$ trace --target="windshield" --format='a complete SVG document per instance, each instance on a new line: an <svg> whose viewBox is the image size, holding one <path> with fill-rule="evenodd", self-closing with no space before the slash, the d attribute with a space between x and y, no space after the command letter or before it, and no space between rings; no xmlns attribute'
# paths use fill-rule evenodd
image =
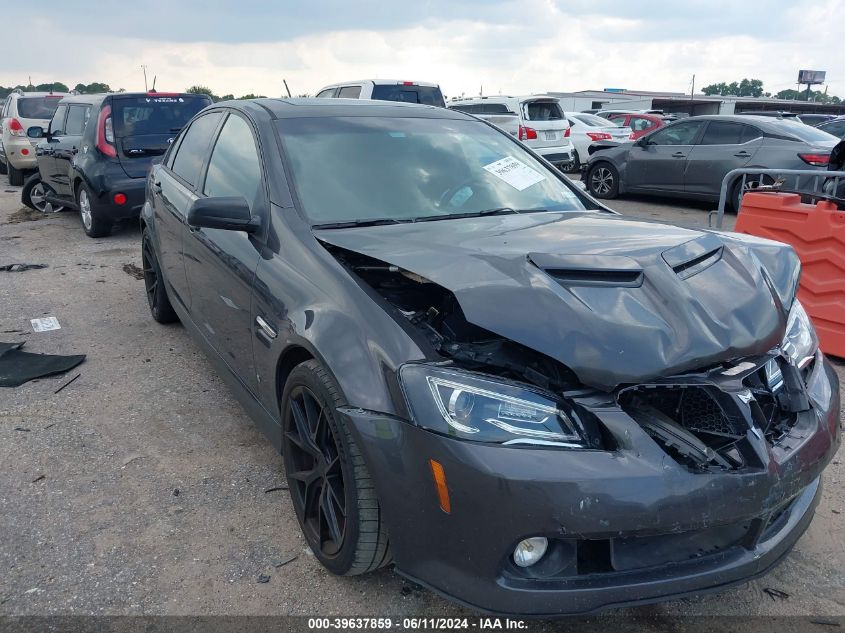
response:
<svg viewBox="0 0 845 633"><path fill-rule="evenodd" d="M580 198L552 172L508 136L479 121L443 119L362 117L336 118L281 119L278 124L293 174L293 183L304 211L312 224L320 224L379 219L394 221L441 218L507 208L517 211L536 210L583 211L585 207Z"/></svg>
<svg viewBox="0 0 845 633"><path fill-rule="evenodd" d="M443 96L439 87L433 86L427 86L396 84L384 84L380 85L374 85L372 93L372 99L379 100L406 102L415 103L445 107L445 102Z"/></svg>
<svg viewBox="0 0 845 633"><path fill-rule="evenodd" d="M61 99L60 95L53 96L31 97L24 97L20 99L17 104L18 115L22 118L29 119L39 119L48 120L52 118L58 106Z"/></svg>
<svg viewBox="0 0 845 633"><path fill-rule="evenodd" d="M573 115L573 118L589 126L596 127L609 127L618 126L621 122L608 121L610 120L591 114L582 113Z"/></svg>
<svg viewBox="0 0 845 633"><path fill-rule="evenodd" d="M796 121L788 120L777 120L776 125L785 132L806 142L814 143L823 142L821 143L838 142L838 138L824 131Z"/></svg>
<svg viewBox="0 0 845 633"><path fill-rule="evenodd" d="M115 132L118 137L172 134L177 132L198 112L211 103L210 97L202 95L177 95L175 96L162 96L114 97L113 102L113 121Z"/></svg>

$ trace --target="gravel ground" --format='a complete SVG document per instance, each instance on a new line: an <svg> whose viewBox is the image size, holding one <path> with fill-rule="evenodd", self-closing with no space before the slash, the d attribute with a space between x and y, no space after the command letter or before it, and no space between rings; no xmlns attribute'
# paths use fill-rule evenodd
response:
<svg viewBox="0 0 845 633"><path fill-rule="evenodd" d="M139 233L134 224L118 228L110 238L91 240L84 235L73 212L45 216L21 210L19 189L5 186L0 184L0 263L44 263L48 268L17 273L0 273L0 341L25 341L27 351L87 355L87 361L67 374L0 391L0 615L99 614L193 615L197 614L402 615L432 616L473 614L406 582L389 570L358 578L336 578L324 571L304 545L286 490L268 491L283 484L280 458L255 428L181 326L158 326L149 316L141 281L131 274L140 263ZM824 472L826 491L814 522L788 558L768 576L722 593L618 612L647 628L673 628L682 615L786 615L841 616L845 613L845 543L842 461L840 457ZM619 212L660 221L705 226L709 207L654 199L626 199L610 203ZM62 329L34 334L28 319L55 315ZM785 592L786 598L771 598L766 587ZM80 377L60 392L56 389L79 372ZM297 558L281 567L274 566L293 555ZM729 629L715 620L711 629Z"/></svg>

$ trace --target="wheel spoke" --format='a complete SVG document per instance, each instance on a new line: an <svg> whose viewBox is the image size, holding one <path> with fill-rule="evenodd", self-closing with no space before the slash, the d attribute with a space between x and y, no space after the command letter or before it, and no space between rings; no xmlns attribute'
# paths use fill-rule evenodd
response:
<svg viewBox="0 0 845 633"><path fill-rule="evenodd" d="M301 441L301 448L316 458L320 455L320 450L314 442L310 432L309 426L305 411L303 411L303 405L296 399L292 398L290 403L292 415L295 425Z"/></svg>
<svg viewBox="0 0 845 633"><path fill-rule="evenodd" d="M320 500L320 509L331 539L338 547L341 544L343 535L338 517L328 491L328 487L325 487Z"/></svg>

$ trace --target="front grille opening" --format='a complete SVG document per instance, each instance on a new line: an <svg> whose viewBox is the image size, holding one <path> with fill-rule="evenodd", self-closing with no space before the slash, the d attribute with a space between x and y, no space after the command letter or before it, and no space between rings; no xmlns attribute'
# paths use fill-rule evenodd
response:
<svg viewBox="0 0 845 633"><path fill-rule="evenodd" d="M803 374L780 360L775 360L780 370L780 378L774 379L764 366L747 377L744 382L754 396L755 402L751 405L756 424L762 431L768 443L773 446L778 445L789 433L798 421L797 411L803 408L803 402L794 402L794 394L790 395L787 384L799 382L803 385L807 381Z"/></svg>
<svg viewBox="0 0 845 633"><path fill-rule="evenodd" d="M698 386L643 386L622 392L619 402L623 409L676 461L695 472L712 472L737 470L749 467L759 467L759 462L747 441L747 425L729 397L714 388Z"/></svg>

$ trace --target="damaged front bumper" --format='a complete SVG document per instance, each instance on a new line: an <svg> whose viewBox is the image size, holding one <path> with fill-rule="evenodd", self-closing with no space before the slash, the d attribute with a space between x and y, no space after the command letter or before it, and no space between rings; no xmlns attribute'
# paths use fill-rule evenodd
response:
<svg viewBox="0 0 845 633"><path fill-rule="evenodd" d="M766 572L786 554L808 526L821 494L820 473L840 445L839 388L835 373L819 353L810 378L826 397L798 415L790 429L776 440L757 431L759 460L734 469L694 470L614 402L586 400L578 404L595 416L615 442L613 450L565 450L542 447L510 447L451 439L397 419L357 409L341 410L363 451L377 487L398 572L450 598L484 611L518 615L557 615L590 612L609 607L664 600L686 594L722 588ZM550 539L546 556L533 567L521 568L513 564L512 552L519 541L538 535ZM451 503L447 514L441 507L429 460L441 463Z"/></svg>

